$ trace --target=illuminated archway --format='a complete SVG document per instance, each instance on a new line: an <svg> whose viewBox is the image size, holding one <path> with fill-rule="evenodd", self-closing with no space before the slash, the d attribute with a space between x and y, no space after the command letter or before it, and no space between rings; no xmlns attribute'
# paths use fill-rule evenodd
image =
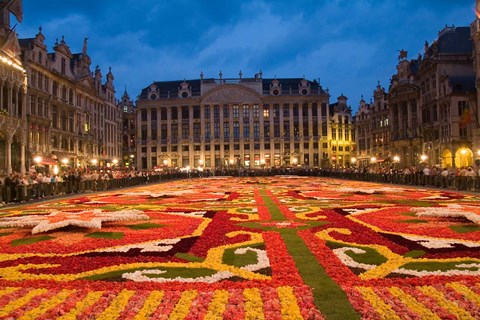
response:
<svg viewBox="0 0 480 320"><path fill-rule="evenodd" d="M449 149L445 149L442 153L442 158L441 156L442 162L442 167L444 168L448 168L452 166L453 164L452 158L452 154L450 150Z"/></svg>
<svg viewBox="0 0 480 320"><path fill-rule="evenodd" d="M473 164L473 152L468 148L461 148L456 151L455 156L455 161L456 167L463 167L472 166Z"/></svg>

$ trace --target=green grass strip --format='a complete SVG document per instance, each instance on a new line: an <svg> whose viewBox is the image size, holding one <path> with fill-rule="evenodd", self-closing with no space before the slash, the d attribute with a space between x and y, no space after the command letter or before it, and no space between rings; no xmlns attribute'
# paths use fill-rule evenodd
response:
<svg viewBox="0 0 480 320"><path fill-rule="evenodd" d="M143 224L129 225L126 227L129 228L133 230L142 230L154 228L159 228L163 227L163 225L154 223L141 223Z"/></svg>
<svg viewBox="0 0 480 320"><path fill-rule="evenodd" d="M203 262L205 259L201 257L195 256L196 255L180 252L179 252L175 254L175 257L186 260L186 261L191 262Z"/></svg>
<svg viewBox="0 0 480 320"><path fill-rule="evenodd" d="M121 239L124 237L124 233L122 232L93 232L95 233L86 234L85 237L97 238L106 239Z"/></svg>
<svg viewBox="0 0 480 320"><path fill-rule="evenodd" d="M43 236L30 237L26 238L18 239L14 240L11 242L11 246L27 245L43 241L48 241L46 240L54 239L55 237L43 235Z"/></svg>
<svg viewBox="0 0 480 320"><path fill-rule="evenodd" d="M454 225L450 226L450 229L458 233L466 233L478 231L480 230L480 226L471 224L473 225Z"/></svg>
<svg viewBox="0 0 480 320"><path fill-rule="evenodd" d="M284 216L278 207L268 195L265 189L260 189L260 194L271 216L271 220L276 221L284 221L286 220Z"/></svg>
<svg viewBox="0 0 480 320"><path fill-rule="evenodd" d="M292 229L286 228L278 229L287 247L289 254L293 257L300 275L306 285L312 288L313 295L316 306L327 319L343 320L348 319L360 319L359 315L354 309L350 303L345 293L327 274L297 232L299 228ZM268 195L263 188L260 192L264 202L269 211L273 221L282 221L286 220L279 208Z"/></svg>
<svg viewBox="0 0 480 320"><path fill-rule="evenodd" d="M294 259L298 270L305 284L312 288L314 300L317 307L325 317L327 319L336 319L340 320L349 319L360 319L359 315L354 309L350 303L345 293L327 274L324 269L313 255L304 242L298 235L296 230L290 230L282 229L280 232L289 253Z"/></svg>

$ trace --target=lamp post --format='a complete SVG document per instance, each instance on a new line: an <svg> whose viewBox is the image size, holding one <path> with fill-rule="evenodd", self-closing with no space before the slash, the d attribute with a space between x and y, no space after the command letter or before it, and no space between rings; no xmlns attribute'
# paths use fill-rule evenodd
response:
<svg viewBox="0 0 480 320"><path fill-rule="evenodd" d="M357 160L355 157L352 157L350 160L350 162L353 168L354 167L355 167Z"/></svg>
<svg viewBox="0 0 480 320"><path fill-rule="evenodd" d="M426 165L426 164L428 157L427 155L423 154L420 156L421 163L424 165Z"/></svg>

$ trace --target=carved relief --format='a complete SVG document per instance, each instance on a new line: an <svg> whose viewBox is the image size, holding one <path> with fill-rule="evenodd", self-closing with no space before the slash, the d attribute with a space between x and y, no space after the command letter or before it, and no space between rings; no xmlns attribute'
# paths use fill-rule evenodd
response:
<svg viewBox="0 0 480 320"><path fill-rule="evenodd" d="M257 104L261 103L261 99L253 93L241 88L235 87L228 87L226 86L212 92L209 92L201 103L206 104L231 103L253 104Z"/></svg>

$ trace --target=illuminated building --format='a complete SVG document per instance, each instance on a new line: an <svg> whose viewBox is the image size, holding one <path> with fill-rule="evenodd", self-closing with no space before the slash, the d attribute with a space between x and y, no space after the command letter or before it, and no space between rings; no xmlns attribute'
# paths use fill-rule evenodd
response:
<svg viewBox="0 0 480 320"><path fill-rule="evenodd" d="M334 118L330 110L328 93L316 80L312 81L301 78L275 79L264 79L261 72L250 78L243 78L241 71L238 78L223 78L221 71L218 79L201 77L194 80L155 82L143 89L137 101L137 164L139 169L150 169L160 166L174 167L235 168L265 168L287 166L324 167L334 164L345 165L353 146L351 124L345 98L331 110L340 114ZM332 155L338 158L332 163ZM338 134L332 138L332 132Z"/></svg>
<svg viewBox="0 0 480 320"><path fill-rule="evenodd" d="M20 60L20 50L18 40L15 31L10 28L10 13L14 14L20 23L22 17L21 8L14 6L3 6L0 10L0 74L1 78L0 85L0 176L16 171L22 174L26 172L27 125L26 99L27 83L26 73Z"/></svg>
<svg viewBox="0 0 480 320"><path fill-rule="evenodd" d="M40 156L43 165L52 165L78 167L85 167L92 164L93 159L100 166L110 166L113 160L121 158L121 113L116 104L114 87L113 82L114 78L110 69L106 76L106 82L102 84L102 74L98 66L91 72L91 60L87 51L87 39L85 38L82 53L72 53L64 38L54 43L53 52L48 52L44 37L41 27L34 38L20 39L23 62L28 75L28 100L27 104L28 134L28 159L32 162L34 157Z"/></svg>

